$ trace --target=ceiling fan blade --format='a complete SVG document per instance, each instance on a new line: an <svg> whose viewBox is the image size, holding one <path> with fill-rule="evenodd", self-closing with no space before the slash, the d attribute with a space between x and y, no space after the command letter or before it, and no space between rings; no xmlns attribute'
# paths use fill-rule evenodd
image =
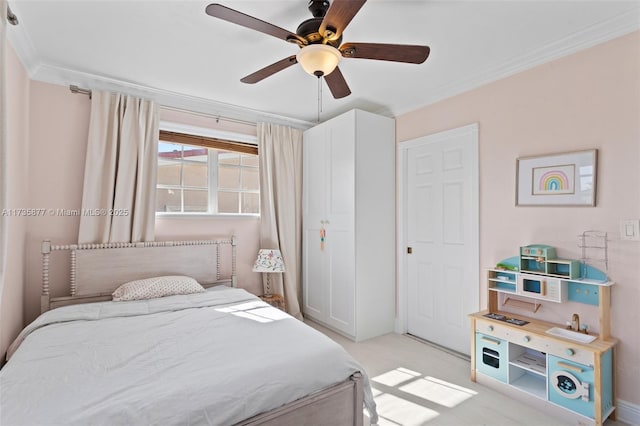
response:
<svg viewBox="0 0 640 426"><path fill-rule="evenodd" d="M333 0L319 28L318 32L326 38L330 40L337 40L350 22L367 0Z"/></svg>
<svg viewBox="0 0 640 426"><path fill-rule="evenodd" d="M431 49L427 46L413 45L385 44L368 43L344 43L339 48L344 58L357 58L379 60L419 64L424 62L429 55Z"/></svg>
<svg viewBox="0 0 640 426"><path fill-rule="evenodd" d="M331 73L324 76L324 78L334 98L339 99L347 96L352 93L343 75L337 66Z"/></svg>
<svg viewBox="0 0 640 426"><path fill-rule="evenodd" d="M240 81L244 83L253 84L258 82L264 79L297 63L296 55L292 55L270 65L242 78Z"/></svg>
<svg viewBox="0 0 640 426"><path fill-rule="evenodd" d="M269 23L245 14L216 3L212 3L207 6L205 10L208 15L251 29L288 41L305 44L307 44L306 40L294 33Z"/></svg>

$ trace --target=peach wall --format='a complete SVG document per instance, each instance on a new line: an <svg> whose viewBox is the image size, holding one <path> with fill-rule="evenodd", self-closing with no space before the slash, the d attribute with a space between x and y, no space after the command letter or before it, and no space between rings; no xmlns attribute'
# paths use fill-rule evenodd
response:
<svg viewBox="0 0 640 426"><path fill-rule="evenodd" d="M31 154L29 158L30 178L29 205L35 208L72 210L81 208L82 188L90 110L90 97L71 93L67 87L34 81L31 84L29 117ZM239 286L254 292L259 292L259 276L251 271L252 262L257 252L259 237L259 217L240 218L208 217L193 219L178 217L167 217L156 220L156 240L179 239L207 239L213 236L226 236L234 233L239 237L238 258ZM76 243L80 217L48 215L29 219L26 248L25 323L32 321L40 312L41 266L40 246L43 239L50 239L58 244ZM255 127L228 122L197 115L189 122L189 115L174 111L163 111L160 118L182 123L248 134L255 133ZM51 273L51 291L54 296L68 294L68 267L65 259L61 257L59 262L53 263Z"/></svg>
<svg viewBox="0 0 640 426"><path fill-rule="evenodd" d="M256 295L262 294L261 274L251 271L259 248L259 232L260 218L256 216L229 218L223 216L202 218L166 217L157 217L156 222L156 240L197 239L206 239L218 237L226 237L230 235L236 235L238 244L237 251L237 264L238 286Z"/></svg>
<svg viewBox="0 0 640 426"><path fill-rule="evenodd" d="M621 340L617 350L617 398L640 405L637 386L640 381L640 334L637 329L640 319L640 242L619 240L619 220L640 218L640 31L631 34L397 117L397 141L401 142L476 122L479 126L480 198L480 264L484 267L492 266L501 259L517 255L519 246L535 243L549 244L558 248L560 257L581 258L577 236L587 229L609 232L609 275L616 283L612 290L612 334ZM515 165L517 157L590 149L599 149L597 207L515 207ZM562 324L575 312L579 312L584 323L594 325L598 322L597 311L576 303L544 307L536 314ZM482 304L486 307L486 289L484 273L480 271Z"/></svg>
<svg viewBox="0 0 640 426"><path fill-rule="evenodd" d="M7 131L8 143L6 155L7 175L7 181L6 208L13 209L27 208L29 147L28 140L28 117L29 79L23 67L11 46L6 50L7 70L6 92L7 108ZM24 312L23 307L23 288L25 268L25 236L27 217L7 217L7 239L6 268L4 272L4 281L1 289L2 293L0 299L0 357L4 361L4 355L9 345L22 328Z"/></svg>
<svg viewBox="0 0 640 426"><path fill-rule="evenodd" d="M30 180L29 203L33 208L74 210L81 208L82 190L90 107L90 99L86 96L72 94L67 87L32 81L31 85L29 119L30 125ZM30 218L27 235L27 254L26 259L27 271L25 287L25 323L32 321L40 312L41 278L42 274L40 248L43 239L51 239L54 243L65 244L77 242L79 216L48 215ZM60 262L53 265L51 273L51 285L52 295L67 295L68 272Z"/></svg>

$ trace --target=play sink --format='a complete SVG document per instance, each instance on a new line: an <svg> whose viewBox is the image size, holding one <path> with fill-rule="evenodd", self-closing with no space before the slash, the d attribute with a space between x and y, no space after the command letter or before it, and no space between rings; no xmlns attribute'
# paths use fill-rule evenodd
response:
<svg viewBox="0 0 640 426"><path fill-rule="evenodd" d="M590 343L598 337L590 335L558 327L554 327L547 330L546 329L546 333L554 336L568 339L576 342L583 343Z"/></svg>

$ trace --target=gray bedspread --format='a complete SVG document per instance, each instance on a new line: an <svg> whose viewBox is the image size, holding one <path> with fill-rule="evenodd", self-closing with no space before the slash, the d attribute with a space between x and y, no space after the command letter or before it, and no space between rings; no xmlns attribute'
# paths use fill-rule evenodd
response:
<svg viewBox="0 0 640 426"><path fill-rule="evenodd" d="M241 289L219 287L203 293L131 302L104 302L69 306L46 312L24 330L10 349L10 360L0 372L0 424L4 425L201 425L229 425L277 407L328 387L359 371L364 375L365 403L373 424L377 418L369 381L362 367L340 346L322 334Z"/></svg>

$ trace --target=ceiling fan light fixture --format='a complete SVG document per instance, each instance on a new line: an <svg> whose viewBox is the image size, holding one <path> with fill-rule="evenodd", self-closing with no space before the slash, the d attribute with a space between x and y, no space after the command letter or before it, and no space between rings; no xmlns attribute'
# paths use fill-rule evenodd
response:
<svg viewBox="0 0 640 426"><path fill-rule="evenodd" d="M342 57L342 56L339 50L329 45L319 44L313 44L304 47L297 53L296 57L297 61L307 73L318 77L329 74L336 68Z"/></svg>

